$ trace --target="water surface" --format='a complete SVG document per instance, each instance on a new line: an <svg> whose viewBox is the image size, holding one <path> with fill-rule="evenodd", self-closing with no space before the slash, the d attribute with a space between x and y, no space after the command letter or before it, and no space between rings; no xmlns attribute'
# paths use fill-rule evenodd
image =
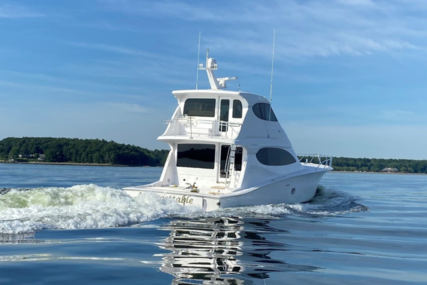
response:
<svg viewBox="0 0 427 285"><path fill-rule="evenodd" d="M0 283L9 284L254 284L358 284L362 282L372 284L427 284L426 226L427 176L421 175L370 174L356 173L327 173L320 183L324 186L310 203L291 205L269 205L227 209L205 214L200 208L185 208L173 201L163 200L155 195L146 195L133 200L118 189L124 187L152 182L160 176L162 168L146 168L0 164L0 188L6 188L0 196Z"/></svg>

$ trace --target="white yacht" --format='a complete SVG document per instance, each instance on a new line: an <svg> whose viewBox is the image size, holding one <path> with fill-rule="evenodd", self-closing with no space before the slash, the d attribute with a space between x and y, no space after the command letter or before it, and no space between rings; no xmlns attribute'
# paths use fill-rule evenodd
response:
<svg viewBox="0 0 427 285"><path fill-rule="evenodd" d="M269 100L262 96L242 91L226 91L226 82L236 77L216 78L214 72L217 68L216 61L207 54L205 68L201 65L200 69L206 69L211 89L207 90L181 90L172 92L178 101L178 105L165 131L158 139L169 144L170 150L160 180L150 184L124 188L123 190L133 197L149 192L155 193L164 198L171 198L184 205L196 205L210 211L223 207L233 207L253 205L308 202L315 194L320 179L328 171L332 169L332 158L319 155L298 157L293 150L291 143L273 111Z"/></svg>

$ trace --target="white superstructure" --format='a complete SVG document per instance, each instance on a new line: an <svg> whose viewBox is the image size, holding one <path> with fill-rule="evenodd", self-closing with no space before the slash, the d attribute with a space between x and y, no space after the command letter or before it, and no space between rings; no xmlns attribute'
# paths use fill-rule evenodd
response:
<svg viewBox="0 0 427 285"><path fill-rule="evenodd" d="M178 101L178 105L164 133L157 139L169 143L170 151L159 181L146 185L124 188L129 195L134 197L146 192L153 192L165 198L172 198L185 205L191 204L200 206L209 211L222 207L231 207L263 204L296 203L309 201L315 194L319 181L325 172L331 170L332 158L318 155L313 162L313 156L303 157L301 162L292 147L291 143L270 106L270 101L262 96L240 91L225 91L226 82L237 78L216 78L214 72L217 68L216 60L207 56L206 69L211 87L211 90L184 90L172 92Z"/></svg>

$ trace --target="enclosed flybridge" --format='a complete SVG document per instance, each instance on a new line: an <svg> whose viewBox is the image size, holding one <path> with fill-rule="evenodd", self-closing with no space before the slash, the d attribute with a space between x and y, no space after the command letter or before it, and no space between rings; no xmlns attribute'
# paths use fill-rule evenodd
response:
<svg viewBox="0 0 427 285"><path fill-rule="evenodd" d="M305 202L311 200L315 194L320 179L326 172L332 169L332 158L319 155L298 157L292 147L291 143L271 107L269 100L262 96L242 91L225 91L227 81L236 77L216 78L214 72L217 68L216 61L207 55L206 67L199 67L207 71L211 89L207 90L181 90L172 92L179 103L167 126L166 131L157 139L169 144L170 150L160 180L150 184L124 188L123 190L133 197L149 192L155 193L166 199L173 199L184 205L194 205L202 207L208 212L222 207L233 207L254 205Z"/></svg>

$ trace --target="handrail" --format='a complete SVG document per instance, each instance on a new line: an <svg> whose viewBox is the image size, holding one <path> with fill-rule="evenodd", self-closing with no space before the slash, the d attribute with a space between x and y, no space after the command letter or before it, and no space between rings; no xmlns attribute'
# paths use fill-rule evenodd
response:
<svg viewBox="0 0 427 285"><path fill-rule="evenodd" d="M307 163L318 164L318 167L317 165L316 169L322 166L323 166L324 170L327 166L328 167L332 168L332 160L333 160L332 156L323 155L319 154L305 154L303 155L297 155L301 163ZM318 161L317 163L313 162L313 161L316 157ZM305 160L305 161L302 160L306 159Z"/></svg>
<svg viewBox="0 0 427 285"><path fill-rule="evenodd" d="M242 124L238 123L221 121L217 120L210 120L198 119L190 116L177 119L165 120L164 123L171 125L180 125L186 129L185 133L181 134L179 129L176 128L171 130L172 135L189 135L192 139L194 134L201 136L214 137L218 137L235 138L240 132L240 128ZM219 131L223 129L223 128L228 131Z"/></svg>

